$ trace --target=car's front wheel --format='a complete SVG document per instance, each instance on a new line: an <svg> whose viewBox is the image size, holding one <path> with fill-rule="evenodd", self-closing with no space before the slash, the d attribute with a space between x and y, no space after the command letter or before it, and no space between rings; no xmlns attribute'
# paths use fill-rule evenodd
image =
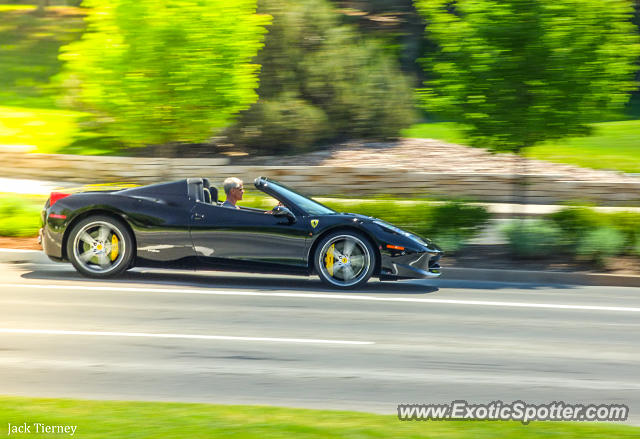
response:
<svg viewBox="0 0 640 439"><path fill-rule="evenodd" d="M130 267L134 254L133 241L127 228L121 221L108 216L98 215L80 220L70 232L67 242L67 256L77 271L88 277L101 278L116 276Z"/></svg>
<svg viewBox="0 0 640 439"><path fill-rule="evenodd" d="M372 246L366 238L357 232L346 231L332 233L323 238L316 250L314 257L315 268L322 282L332 287L341 288L354 288L366 283L373 273L375 266L376 254Z"/></svg>

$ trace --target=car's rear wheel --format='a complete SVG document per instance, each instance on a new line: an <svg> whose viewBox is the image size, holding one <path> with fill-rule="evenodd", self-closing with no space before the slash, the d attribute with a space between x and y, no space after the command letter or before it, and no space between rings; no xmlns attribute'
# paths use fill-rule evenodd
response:
<svg viewBox="0 0 640 439"><path fill-rule="evenodd" d="M108 216L96 215L82 220L75 225L69 235L67 243L67 256L77 271L88 277L103 278L115 276L130 268L134 252L133 241L129 231L122 221Z"/></svg>
<svg viewBox="0 0 640 439"><path fill-rule="evenodd" d="M374 270L376 254L372 246L366 238L357 232L343 231L327 235L319 244L315 252L314 261L316 271L323 282L331 287L347 289L357 287L367 282Z"/></svg>

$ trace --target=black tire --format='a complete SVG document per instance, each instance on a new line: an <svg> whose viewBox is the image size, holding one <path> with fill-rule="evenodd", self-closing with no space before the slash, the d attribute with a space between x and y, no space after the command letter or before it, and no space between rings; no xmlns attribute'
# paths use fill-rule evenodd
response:
<svg viewBox="0 0 640 439"><path fill-rule="evenodd" d="M350 231L338 231L329 234L319 242L314 255L314 267L322 282L334 288L345 289L355 288L366 283L372 275L376 265L376 253L368 239L358 232Z"/></svg>
<svg viewBox="0 0 640 439"><path fill-rule="evenodd" d="M114 277L131 267L135 250L132 238L128 229L122 221L105 215L95 215L79 221L70 232L66 245L67 256L77 271L87 277L100 278Z"/></svg>

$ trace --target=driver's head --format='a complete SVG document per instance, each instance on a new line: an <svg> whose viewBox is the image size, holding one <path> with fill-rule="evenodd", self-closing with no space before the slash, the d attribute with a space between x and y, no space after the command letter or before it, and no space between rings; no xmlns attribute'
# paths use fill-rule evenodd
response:
<svg viewBox="0 0 640 439"><path fill-rule="evenodd" d="M244 190L243 185L243 181L235 177L230 177L224 180L223 185L224 190L227 197L232 196L236 199L242 199L242 193Z"/></svg>

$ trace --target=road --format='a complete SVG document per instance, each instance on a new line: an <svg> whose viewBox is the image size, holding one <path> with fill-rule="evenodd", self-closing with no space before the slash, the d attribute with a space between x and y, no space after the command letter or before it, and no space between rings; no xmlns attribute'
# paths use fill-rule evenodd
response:
<svg viewBox="0 0 640 439"><path fill-rule="evenodd" d="M539 285L457 282L444 280L391 283L370 282L364 289L346 293L325 289L317 279L220 273L145 270L135 269L116 281L96 281L82 278L67 264L0 263L0 394L100 399L185 401L236 404L259 404L394 413L398 403L441 403L461 399L476 403L522 400L533 403L564 402L629 404L631 423L640 423L640 291L631 288L597 287L558 287Z"/></svg>

